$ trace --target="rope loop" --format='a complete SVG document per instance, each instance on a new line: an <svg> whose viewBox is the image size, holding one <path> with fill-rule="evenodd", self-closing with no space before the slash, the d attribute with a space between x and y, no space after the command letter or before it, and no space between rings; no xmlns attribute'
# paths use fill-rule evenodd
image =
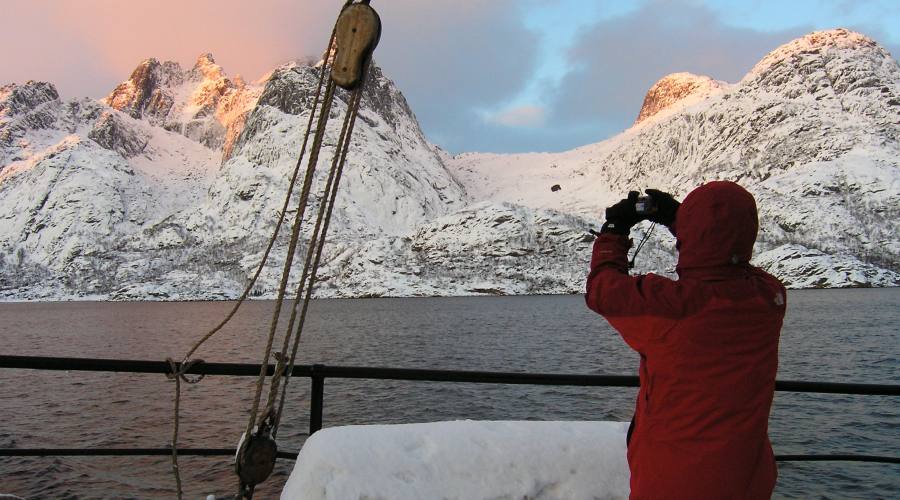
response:
<svg viewBox="0 0 900 500"><path fill-rule="evenodd" d="M171 372L166 374L167 379L174 380L177 378L188 384L196 384L205 378L205 374L200 374L194 377L188 377L187 372L197 365L204 363L204 360L200 359L188 360L186 359L180 363L176 363L172 358L168 357L166 361L169 365Z"/></svg>

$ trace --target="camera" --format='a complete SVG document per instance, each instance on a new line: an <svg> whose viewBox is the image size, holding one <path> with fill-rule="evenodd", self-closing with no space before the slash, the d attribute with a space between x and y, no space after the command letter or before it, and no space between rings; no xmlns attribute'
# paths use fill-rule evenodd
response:
<svg viewBox="0 0 900 500"><path fill-rule="evenodd" d="M654 201L652 197L648 196L639 196L635 204L635 210L638 215L642 216L646 216L651 215L657 212L658 208Z"/></svg>

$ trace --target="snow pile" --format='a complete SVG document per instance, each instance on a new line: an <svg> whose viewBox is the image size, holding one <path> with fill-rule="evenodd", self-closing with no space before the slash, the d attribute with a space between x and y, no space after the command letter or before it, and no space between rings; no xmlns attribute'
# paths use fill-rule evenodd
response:
<svg viewBox="0 0 900 500"><path fill-rule="evenodd" d="M453 498L473 500L538 498L550 500L626 499L629 493L629 473L626 457L625 435L628 423L614 422L455 421L415 424L354 426L328 428L317 432L306 441L282 494L281 499L314 500L374 499L411 500Z"/></svg>

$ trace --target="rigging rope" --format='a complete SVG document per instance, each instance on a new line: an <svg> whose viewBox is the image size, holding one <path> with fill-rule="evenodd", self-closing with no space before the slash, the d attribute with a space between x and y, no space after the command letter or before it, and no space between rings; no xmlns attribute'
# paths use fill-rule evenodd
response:
<svg viewBox="0 0 900 500"><path fill-rule="evenodd" d="M295 300L284 336L282 350L276 353L277 367L269 387L269 392L263 413L259 413L262 391L265 384L265 372L262 368L257 382L256 393L244 436L242 449L253 445L249 438L263 436L274 441L281 420L290 372L294 365L301 335L313 289L338 189L362 95L362 86L357 86L348 99L347 110L338 141L333 154L328 176L318 208L314 230L309 239L304 266L298 286ZM315 162L324 137L325 126L334 94L334 83L330 81L310 158L311 163ZM284 297L280 297L272 322L263 364L267 365ZM251 498L254 484L247 484L242 476L241 494ZM281 287L286 288L290 273L284 272ZM284 356L293 339L293 349L287 361ZM299 232L300 218L294 228L295 233ZM240 450L239 461L241 453L250 454L250 451ZM266 453L274 453L278 450L273 448ZM364 72L369 67L367 62L363 67ZM289 367L285 371L285 361Z"/></svg>
<svg viewBox="0 0 900 500"><path fill-rule="evenodd" d="M354 91L348 106L348 120L345 120L345 127L339 140L341 154L339 161L337 151L333 158L332 171L334 175L329 177L329 182L326 186L325 193L330 193L326 207L324 198L320 210L320 214L324 213L324 221L319 216L310 247L317 245L315 253L308 252L297 294L298 300L303 297L301 310L299 314L299 321L293 332L294 338L293 345L287 368L284 372L284 377L279 405L274 417L272 435L276 437L284 406L287 388L293 369L305 320L324 246L326 236L335 204L337 193L361 100L362 90L361 86ZM289 343L294 317L297 313L297 302L295 302L284 343L282 352L286 352ZM273 380L268 409L270 411L273 396L277 390L277 383L281 376L277 374ZM364 76L368 70L368 61L363 68ZM303 282L307 282L305 292L303 288ZM310 259L315 258L310 269Z"/></svg>
<svg viewBox="0 0 900 500"><path fill-rule="evenodd" d="M314 121L318 119L302 188L298 198L296 212L263 358L248 422L236 455L236 470L240 479L239 498L252 498L254 487L268 476L274 463L277 448L274 439L281 421L288 384L296 359L299 343L339 186L361 100L363 83L367 74L372 52L380 36L380 21L367 0L354 4L353 0L346 0L331 35L320 69L318 83L299 158L294 168L283 206L260 263L236 304L223 320L193 345L179 364L167 358L172 373L166 375L175 381L175 393L172 444L172 466L179 500L183 495L177 451L180 418L181 382L196 384L203 378L189 378L187 374L191 367L203 361L190 359L200 346L220 331L233 317L249 295L268 259L279 234L292 199ZM288 324L284 334L282 350L274 353L277 362L262 416L259 410L273 344L291 275L310 194L335 94L336 84L353 91L347 101L347 110L318 208L314 230L309 239L304 265ZM325 73L330 71L331 75L322 98ZM292 340L293 344L290 357L283 357ZM340 53L340 44L346 44L346 53ZM340 77L335 74L335 65L340 65Z"/></svg>

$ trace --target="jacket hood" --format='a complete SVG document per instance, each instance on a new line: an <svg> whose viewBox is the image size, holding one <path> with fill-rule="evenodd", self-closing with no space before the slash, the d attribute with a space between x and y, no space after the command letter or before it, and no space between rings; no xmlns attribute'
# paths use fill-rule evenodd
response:
<svg viewBox="0 0 900 500"><path fill-rule="evenodd" d="M756 204L752 195L738 184L728 181L715 181L703 185L692 191L684 200L678 210L675 223L675 232L678 242L679 255L677 272L687 269L745 265L749 263L758 230L758 216Z"/></svg>

